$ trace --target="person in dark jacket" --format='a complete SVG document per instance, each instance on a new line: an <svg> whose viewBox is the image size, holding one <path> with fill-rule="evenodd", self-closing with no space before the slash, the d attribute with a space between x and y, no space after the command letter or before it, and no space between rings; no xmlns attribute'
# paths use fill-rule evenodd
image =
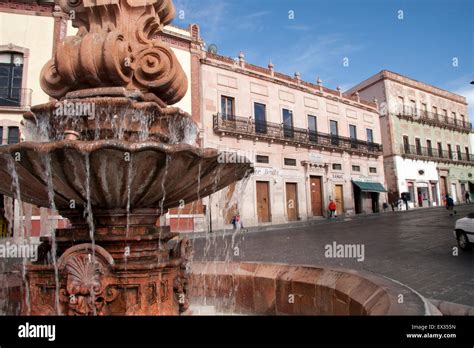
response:
<svg viewBox="0 0 474 348"><path fill-rule="evenodd" d="M453 216L453 212L455 214L457 214L456 210L454 210L454 202L453 198L448 195L450 194L446 194L446 200L445 198L446 205L446 209L450 212L450 216Z"/></svg>

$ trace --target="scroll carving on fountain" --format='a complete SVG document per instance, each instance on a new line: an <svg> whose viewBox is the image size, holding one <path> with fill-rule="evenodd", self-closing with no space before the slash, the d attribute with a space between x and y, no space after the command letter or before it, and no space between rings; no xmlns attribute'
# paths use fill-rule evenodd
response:
<svg viewBox="0 0 474 348"><path fill-rule="evenodd" d="M187 78L173 51L164 44L155 38L165 25L169 24L174 16L175 10L171 0L113 0L105 1L83 0L60 0L59 5L63 11L73 15L72 23L79 29L76 36L68 37L59 45L55 57L46 64L41 73L41 86L46 93L55 98L59 99L65 96L67 92L89 88L124 87L128 90L146 91L145 96L155 100L157 96L164 103L171 105L183 98L187 90Z"/></svg>
<svg viewBox="0 0 474 348"><path fill-rule="evenodd" d="M28 265L25 279L30 301L23 306L23 313L35 315L171 315L185 311L190 304L187 298L189 266L193 251L189 240L180 238L167 227L157 223L158 218L183 202L190 203L207 196L249 175L253 171L249 161L240 159L234 163L221 163L217 149L203 149L196 146L197 126L189 114L172 105L186 96L188 82L186 75L171 48L157 38L161 30L173 19L175 11L171 0L56 0L56 4L72 18L73 25L78 28L77 35L65 38L59 45L55 55L43 68L40 79L42 89L55 100L34 107L24 117L34 141L0 147L0 192L23 202L54 209L70 220L70 227L56 230L41 239L55 253L53 265L44 260ZM76 105L93 105L93 112L77 111Z"/></svg>

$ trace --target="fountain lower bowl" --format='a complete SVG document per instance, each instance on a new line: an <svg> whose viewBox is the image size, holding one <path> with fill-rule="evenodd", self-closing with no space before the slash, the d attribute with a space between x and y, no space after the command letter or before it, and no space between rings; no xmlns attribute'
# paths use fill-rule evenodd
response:
<svg viewBox="0 0 474 348"><path fill-rule="evenodd" d="M170 145L152 141L139 143L118 140L80 141L63 140L50 143L37 143L27 142L15 145L0 147L0 193L13 197L12 189L14 182L11 168L14 163L20 189L22 201L44 207L52 207L48 187L53 188L55 206L63 216L73 216L84 209L89 201L92 209L107 217L107 212L119 220L128 214L133 215L135 211L139 214L153 215L150 220L165 213L170 208L193 202L200 198L207 196L243 178L251 172L251 163L223 163L219 159L219 152L214 149L201 149L185 144ZM110 226L110 218L104 223ZM48 186L48 176L51 180Z"/></svg>
<svg viewBox="0 0 474 348"><path fill-rule="evenodd" d="M345 269L309 266L298 266L282 264L208 262L193 262L189 288L191 307L187 314L193 314L191 309L205 305L214 307L216 313L259 315L442 315L435 307L415 291L400 283L372 273Z"/></svg>

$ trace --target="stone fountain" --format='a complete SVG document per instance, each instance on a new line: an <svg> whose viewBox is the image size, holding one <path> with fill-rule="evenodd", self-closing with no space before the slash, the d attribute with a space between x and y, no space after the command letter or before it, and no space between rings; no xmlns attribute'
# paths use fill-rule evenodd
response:
<svg viewBox="0 0 474 348"><path fill-rule="evenodd" d="M0 192L24 202L57 210L61 216L69 219L71 227L56 230L51 237L43 237L43 249L51 249L52 261L25 265L25 284L21 314L37 315L175 315L188 309L188 277L191 248L189 240L180 238L167 227L156 223L169 209L193 202L240 180L251 172L250 163L242 161L238 164L219 163L217 150L196 147L197 127L190 115L172 106L185 96L188 84L187 78L173 51L156 37L165 25L170 23L175 13L172 0L57 0L56 4L72 18L73 25L79 29L76 36L67 37L59 44L54 58L47 62L41 73L41 87L54 101L32 107L25 119L31 129L35 129L35 141L0 148Z"/></svg>

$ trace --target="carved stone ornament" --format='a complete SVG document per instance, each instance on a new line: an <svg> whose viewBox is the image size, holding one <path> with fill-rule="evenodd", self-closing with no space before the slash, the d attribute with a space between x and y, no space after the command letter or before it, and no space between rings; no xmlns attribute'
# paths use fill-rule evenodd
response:
<svg viewBox="0 0 474 348"><path fill-rule="evenodd" d="M153 94L166 104L171 105L183 98L187 90L187 78L173 51L160 40L155 39L164 26L170 23L176 13L171 0L105 0L101 1L85 0L56 0L60 7L71 19L74 27L79 28L76 36L66 37L58 46L55 57L46 63L41 72L41 88L50 96L60 100L69 92L84 89L114 87L118 86Z"/></svg>

